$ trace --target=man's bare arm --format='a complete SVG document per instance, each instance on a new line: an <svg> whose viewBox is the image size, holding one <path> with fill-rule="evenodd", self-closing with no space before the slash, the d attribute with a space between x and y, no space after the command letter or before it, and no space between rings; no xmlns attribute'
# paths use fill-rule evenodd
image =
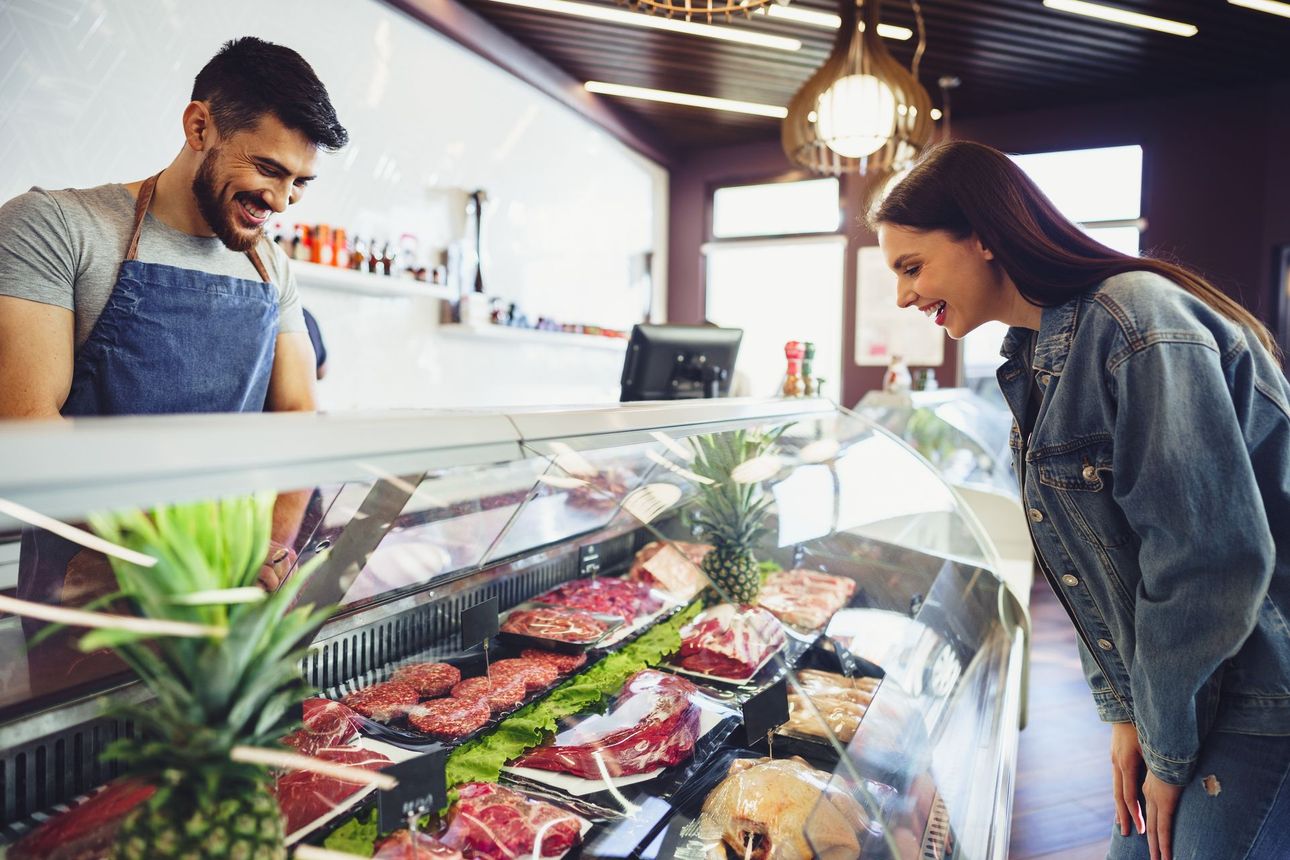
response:
<svg viewBox="0 0 1290 860"><path fill-rule="evenodd" d="M52 305L8 296L0 296L0 419L27 419L58 418L71 387L74 359L74 315L72 311Z"/></svg>
<svg viewBox="0 0 1290 860"><path fill-rule="evenodd" d="M312 411L316 408L315 389L315 360L313 348L306 332L278 334L275 347L275 357L265 411ZM295 560L294 546L312 490L312 488L279 493L274 509L269 558L261 571L260 580L268 588L276 588ZM282 549L289 550L284 556Z"/></svg>

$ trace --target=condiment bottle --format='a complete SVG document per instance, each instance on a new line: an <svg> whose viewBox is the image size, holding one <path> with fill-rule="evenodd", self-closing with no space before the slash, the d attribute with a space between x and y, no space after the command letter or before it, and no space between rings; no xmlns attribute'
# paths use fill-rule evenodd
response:
<svg viewBox="0 0 1290 860"><path fill-rule="evenodd" d="M805 389L804 381L801 375L804 350L801 344L796 341L788 341L785 346L785 353L787 360L787 373L782 388L782 395L787 398L799 397L803 396Z"/></svg>

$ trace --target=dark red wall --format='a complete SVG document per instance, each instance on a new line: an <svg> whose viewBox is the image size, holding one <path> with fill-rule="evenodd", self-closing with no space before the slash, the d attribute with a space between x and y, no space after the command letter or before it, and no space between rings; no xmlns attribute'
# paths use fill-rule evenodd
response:
<svg viewBox="0 0 1290 860"><path fill-rule="evenodd" d="M956 121L955 137L977 140L1010 152L1035 152L1138 143L1144 147L1143 214L1148 223L1143 246L1148 252L1168 254L1200 271L1271 323L1275 310L1273 255L1276 246L1290 242L1290 83L1183 95L1166 99L1057 109ZM670 320L690 323L703 318L703 261L699 248L707 236L709 191L717 184L772 179L791 170L776 141L683 154L674 161L670 184L668 299ZM849 406L881 382L881 370L853 366L855 250L875 243L857 211L860 187L852 181L842 187L848 239L843 308L820 311L843 314L846 376L841 402ZM937 380L950 386L957 350L951 348Z"/></svg>

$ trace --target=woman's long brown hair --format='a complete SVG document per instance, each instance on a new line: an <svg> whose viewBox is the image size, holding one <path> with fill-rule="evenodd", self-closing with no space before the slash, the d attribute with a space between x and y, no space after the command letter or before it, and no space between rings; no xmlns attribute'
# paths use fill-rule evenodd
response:
<svg viewBox="0 0 1290 860"><path fill-rule="evenodd" d="M1025 299L1041 308L1060 305L1116 274L1131 271L1150 271L1164 276L1229 319L1250 330L1279 363L1280 353L1268 329L1248 310L1194 272L1168 261L1122 254L1094 240L1065 218L1022 170L1004 154L986 145L965 141L951 141L932 148L870 215L870 226L889 224L919 230L945 230L959 240L975 234L1010 276Z"/></svg>

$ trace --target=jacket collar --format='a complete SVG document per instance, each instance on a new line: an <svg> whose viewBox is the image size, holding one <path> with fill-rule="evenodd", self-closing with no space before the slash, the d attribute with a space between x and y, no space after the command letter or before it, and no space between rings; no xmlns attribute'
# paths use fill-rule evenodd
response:
<svg viewBox="0 0 1290 860"><path fill-rule="evenodd" d="M1033 341L1034 345L1032 370L1060 374L1064 367L1073 339L1082 297L1078 297L1059 306L1044 308L1042 314L1041 327L1037 334L1032 330L1019 327L1010 328L1003 342L1000 355L1012 362L1023 363Z"/></svg>

